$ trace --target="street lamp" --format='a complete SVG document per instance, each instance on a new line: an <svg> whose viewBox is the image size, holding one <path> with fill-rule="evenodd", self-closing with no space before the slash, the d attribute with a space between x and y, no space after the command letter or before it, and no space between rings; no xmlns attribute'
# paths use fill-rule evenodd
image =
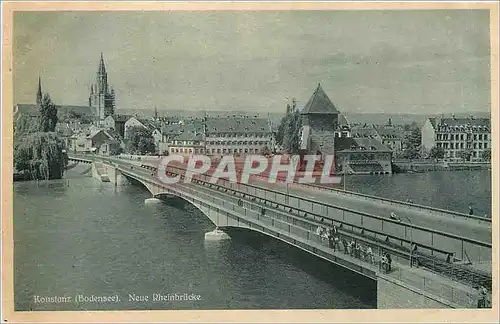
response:
<svg viewBox="0 0 500 324"><path fill-rule="evenodd" d="M410 262L410 266L411 268L413 264L412 262L413 244L413 237L412 232L412 228L410 225L410 249L409 256ZM400 222L403 221L393 212L391 212L390 218L396 220ZM403 215L402 217L404 217L412 226L412 222L411 219L406 216Z"/></svg>

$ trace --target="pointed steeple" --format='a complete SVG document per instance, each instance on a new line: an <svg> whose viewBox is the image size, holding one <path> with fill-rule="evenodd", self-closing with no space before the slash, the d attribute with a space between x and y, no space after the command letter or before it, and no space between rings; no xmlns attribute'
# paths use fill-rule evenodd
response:
<svg viewBox="0 0 500 324"><path fill-rule="evenodd" d="M36 104L37 106L41 105L42 101L42 97L41 82L41 78L39 75L38 86L36 100Z"/></svg>
<svg viewBox="0 0 500 324"><path fill-rule="evenodd" d="M156 106L155 104L154 111L154 119L157 120L158 120L158 111Z"/></svg>
<svg viewBox="0 0 500 324"><path fill-rule="evenodd" d="M98 72L100 74L105 74L106 72L105 64L104 61L103 57L103 53L101 52L99 67Z"/></svg>

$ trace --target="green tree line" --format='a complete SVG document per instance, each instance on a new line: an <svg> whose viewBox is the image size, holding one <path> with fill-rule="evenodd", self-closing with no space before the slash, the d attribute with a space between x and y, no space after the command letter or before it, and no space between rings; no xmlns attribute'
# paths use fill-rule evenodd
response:
<svg viewBox="0 0 500 324"><path fill-rule="evenodd" d="M45 94L40 105L38 118L33 118L22 114L14 123L14 165L18 172L27 173L31 179L45 180L61 178L66 162L63 154L64 144L55 131L56 125L58 120L56 107L48 94Z"/></svg>
<svg viewBox="0 0 500 324"><path fill-rule="evenodd" d="M292 106L287 104L285 116L281 120L277 133L276 138L276 142L282 147L285 152L293 154L297 154L300 148L300 142L302 126L302 121L299 109L297 110L295 98L292 101Z"/></svg>

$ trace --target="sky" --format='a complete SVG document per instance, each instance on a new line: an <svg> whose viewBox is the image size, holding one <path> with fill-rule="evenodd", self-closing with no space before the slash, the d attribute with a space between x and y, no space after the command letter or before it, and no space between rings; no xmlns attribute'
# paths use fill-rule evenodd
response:
<svg viewBox="0 0 500 324"><path fill-rule="evenodd" d="M482 10L445 10L415 11L194 11L132 12L16 12L14 16L14 103L35 103L38 75L42 77L42 91L49 94L56 104L87 105L90 87L95 81L100 54L103 53L108 73L108 81L116 92L116 109L153 109L156 105L161 113L170 110L233 110L267 112L282 112L293 96L299 107L303 107L319 83L340 111L359 113L410 113L425 114L490 111L490 77L489 12Z"/></svg>

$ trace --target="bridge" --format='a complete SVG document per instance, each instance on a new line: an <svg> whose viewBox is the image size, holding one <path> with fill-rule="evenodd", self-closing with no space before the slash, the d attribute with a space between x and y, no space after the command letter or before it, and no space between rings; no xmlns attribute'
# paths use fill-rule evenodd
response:
<svg viewBox="0 0 500 324"><path fill-rule="evenodd" d="M70 155L69 159L78 162L99 165L95 170L100 170L98 178L102 180L103 174L116 185L132 180L145 186L155 198L180 197L195 206L219 228L238 227L256 231L285 242L335 264L377 281L378 308L475 308L477 304L477 286L482 285L491 290L491 220L438 209L371 197L322 187L299 184L270 184L262 178L252 177L249 184L235 183L221 178L215 183L210 182L210 174L197 175L188 183L165 184L158 177L157 161L144 159L140 161L98 156ZM364 248L371 247L375 260L347 249L342 245L332 248L315 233L318 226L329 228L335 227L342 241L360 243ZM169 165L164 171L168 176L184 178L185 168L181 165ZM389 253L394 263L390 272L383 271L380 265L382 253ZM390 217L391 211L399 216L397 220Z"/></svg>

